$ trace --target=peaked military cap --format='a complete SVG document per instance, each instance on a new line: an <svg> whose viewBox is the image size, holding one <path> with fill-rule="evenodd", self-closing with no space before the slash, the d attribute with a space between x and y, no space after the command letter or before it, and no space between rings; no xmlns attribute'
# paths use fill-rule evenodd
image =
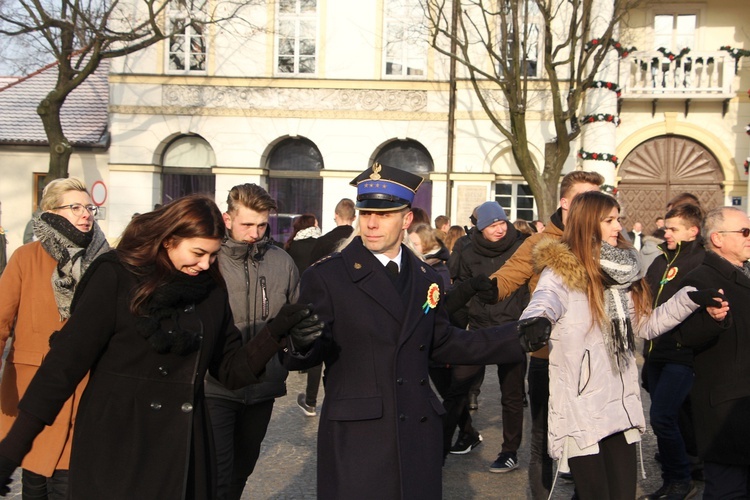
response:
<svg viewBox="0 0 750 500"><path fill-rule="evenodd" d="M360 210L377 211L391 211L409 207L413 201L416 191L424 180L421 176L399 169L374 162L372 166L363 172L350 182L350 185L357 187L357 199L356 208Z"/></svg>

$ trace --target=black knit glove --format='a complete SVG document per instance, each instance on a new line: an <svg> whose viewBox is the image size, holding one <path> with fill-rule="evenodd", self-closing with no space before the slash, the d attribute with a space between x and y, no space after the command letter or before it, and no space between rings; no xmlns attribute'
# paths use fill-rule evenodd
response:
<svg viewBox="0 0 750 500"><path fill-rule="evenodd" d="M696 304L702 307L721 307L721 301L726 299L726 297L715 289L704 289L688 292L688 297Z"/></svg>
<svg viewBox="0 0 750 500"><path fill-rule="evenodd" d="M469 279L472 289L476 292L476 296L482 303L489 304L496 304L498 301L498 295L497 278L490 279L482 273Z"/></svg>
<svg viewBox="0 0 750 500"><path fill-rule="evenodd" d="M547 318L541 317L534 317L520 320L517 324L517 328L519 335L519 340L523 349L527 352L531 352L536 351L547 345L551 332L551 323Z"/></svg>
<svg viewBox="0 0 750 500"><path fill-rule="evenodd" d="M6 457L0 455L0 496L4 497L11 491L9 486L12 481L11 477L18 466L18 464Z"/></svg>
<svg viewBox="0 0 750 500"><path fill-rule="evenodd" d="M5 438L0 443L0 496L6 496L10 489L8 485L11 483L11 476L31 448L34 440L39 433L44 429L45 423L36 417L20 409L14 422Z"/></svg>
<svg viewBox="0 0 750 500"><path fill-rule="evenodd" d="M287 336L294 327L300 327L305 328L311 325L310 319L312 316L312 307L308 304L284 304L274 318L267 323L266 327L273 338L278 341ZM313 321L317 323L317 318Z"/></svg>

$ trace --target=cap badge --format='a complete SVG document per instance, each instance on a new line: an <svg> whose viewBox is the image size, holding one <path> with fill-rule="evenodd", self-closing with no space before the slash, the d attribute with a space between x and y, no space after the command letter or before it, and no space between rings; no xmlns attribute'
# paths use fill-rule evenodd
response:
<svg viewBox="0 0 750 500"><path fill-rule="evenodd" d="M373 173L370 175L370 179L375 180L380 180L381 178L380 172L382 168L382 167L379 163L375 162L372 166Z"/></svg>

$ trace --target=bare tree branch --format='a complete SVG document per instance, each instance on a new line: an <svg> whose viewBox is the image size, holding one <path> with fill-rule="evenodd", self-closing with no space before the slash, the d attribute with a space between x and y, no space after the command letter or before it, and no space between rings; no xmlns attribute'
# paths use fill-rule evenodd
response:
<svg viewBox="0 0 750 500"><path fill-rule="evenodd" d="M586 89L595 81L620 22L639 0L610 0L615 10L610 19L595 19L605 29L597 35L601 42L595 46L586 46L592 37L593 15L600 15L593 0L454 0L461 3L460 17L455 27L450 25L448 0L422 0L429 26L431 46L440 54L456 60L466 71L474 92L487 117L498 131L508 140L516 164L532 190L541 216L549 215L557 205L557 187L562 169L570 155L572 143L580 134L578 116ZM539 169L531 152L526 122L526 112L543 99L552 106L551 124L557 134L545 146L543 169ZM449 48L451 39L456 42L457 49L453 54ZM503 101L495 100L493 90L499 91Z"/></svg>

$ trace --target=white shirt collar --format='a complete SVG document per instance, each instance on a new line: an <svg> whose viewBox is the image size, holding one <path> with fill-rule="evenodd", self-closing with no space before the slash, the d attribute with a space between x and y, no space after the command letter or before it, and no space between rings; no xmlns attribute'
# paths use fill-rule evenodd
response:
<svg viewBox="0 0 750 500"><path fill-rule="evenodd" d="M392 259L381 253L372 253L384 266L390 261L394 261L398 265L399 271L401 270L402 248L403 247L399 246L399 251L396 257Z"/></svg>

